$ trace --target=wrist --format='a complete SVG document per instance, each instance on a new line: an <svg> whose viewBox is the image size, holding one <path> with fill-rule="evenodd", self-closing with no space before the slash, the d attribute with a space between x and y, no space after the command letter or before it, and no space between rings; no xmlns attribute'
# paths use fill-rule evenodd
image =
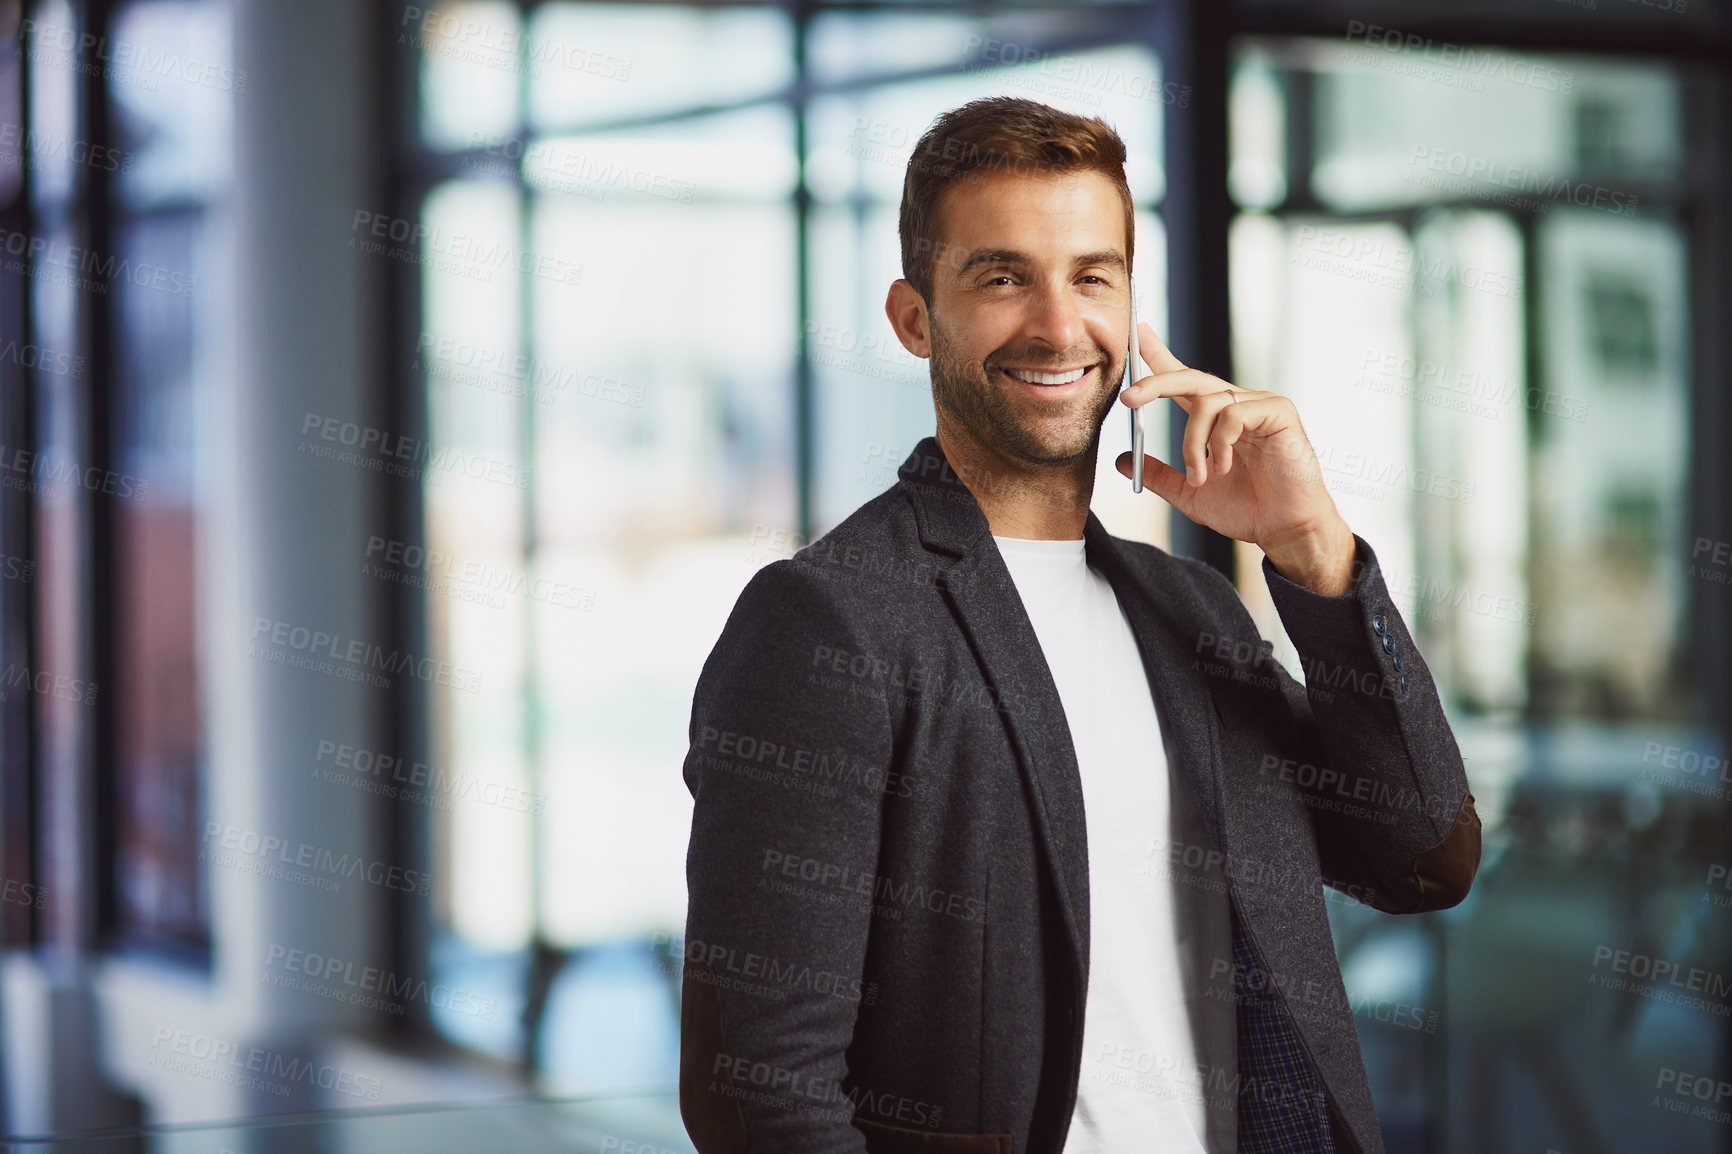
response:
<svg viewBox="0 0 1732 1154"><path fill-rule="evenodd" d="M1272 539L1260 545L1275 570L1292 582L1322 596L1342 596L1351 589L1357 548L1353 532L1343 519L1337 517L1329 524Z"/></svg>

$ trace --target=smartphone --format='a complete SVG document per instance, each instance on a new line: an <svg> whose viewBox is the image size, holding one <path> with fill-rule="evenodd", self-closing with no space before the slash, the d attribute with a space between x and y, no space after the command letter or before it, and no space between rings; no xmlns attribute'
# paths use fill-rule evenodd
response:
<svg viewBox="0 0 1732 1154"><path fill-rule="evenodd" d="M1143 489L1144 455L1145 451L1144 428L1141 408L1133 408L1128 411L1131 429L1131 479L1133 491L1140 493ZM1137 300L1134 281L1128 278L1131 300L1131 321L1128 354L1121 392L1132 385L1137 378L1136 365L1140 357L1137 314Z"/></svg>

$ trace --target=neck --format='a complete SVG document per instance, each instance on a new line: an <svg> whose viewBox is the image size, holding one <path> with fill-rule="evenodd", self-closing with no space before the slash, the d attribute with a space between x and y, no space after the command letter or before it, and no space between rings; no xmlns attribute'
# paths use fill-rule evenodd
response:
<svg viewBox="0 0 1732 1154"><path fill-rule="evenodd" d="M936 439L949 464L978 502L995 536L1049 540L1074 540L1083 538L1094 481L1094 452L1069 464L1045 466L1018 461L980 442L940 410L938 416Z"/></svg>

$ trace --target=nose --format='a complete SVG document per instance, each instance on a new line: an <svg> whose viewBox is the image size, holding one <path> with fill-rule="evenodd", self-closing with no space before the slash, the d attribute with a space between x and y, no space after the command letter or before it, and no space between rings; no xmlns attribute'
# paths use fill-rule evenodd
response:
<svg viewBox="0 0 1732 1154"><path fill-rule="evenodd" d="M1073 285L1064 280L1046 282L1041 289L1030 297L1023 335L1032 342L1037 342L1057 351L1072 349L1089 342L1083 314L1079 308Z"/></svg>

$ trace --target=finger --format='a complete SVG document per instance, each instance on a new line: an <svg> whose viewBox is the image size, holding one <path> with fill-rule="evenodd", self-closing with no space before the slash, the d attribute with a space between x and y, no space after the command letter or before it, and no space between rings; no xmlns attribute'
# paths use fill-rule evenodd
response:
<svg viewBox="0 0 1732 1154"><path fill-rule="evenodd" d="M1205 390L1198 394L1182 396L1171 396L1173 402L1186 412L1192 411L1199 397L1230 393L1237 398L1237 403L1245 403L1252 401L1282 400L1279 395L1271 392L1245 390L1228 384L1221 379L1205 374L1217 387L1212 390Z"/></svg>
<svg viewBox="0 0 1732 1154"><path fill-rule="evenodd" d="M1234 442L1246 438L1265 438L1297 426L1297 414L1289 399L1278 394L1270 393L1248 394L1235 390L1238 400L1227 407L1242 429L1233 437Z"/></svg>
<svg viewBox="0 0 1732 1154"><path fill-rule="evenodd" d="M1144 454L1143 487L1152 490L1164 500L1176 505L1184 499L1186 487L1184 475L1153 455ZM1117 470L1128 479L1131 475L1131 454L1127 452L1119 455L1116 461Z"/></svg>
<svg viewBox="0 0 1732 1154"><path fill-rule="evenodd" d="M1230 472L1233 461L1233 447L1245 429L1244 417L1240 412L1242 402L1227 404L1216 418L1208 440L1207 455L1217 475L1225 475Z"/></svg>
<svg viewBox="0 0 1732 1154"><path fill-rule="evenodd" d="M1119 394L1119 401L1133 410L1162 399L1162 394L1158 387L1151 383L1159 381L1159 376L1146 376L1121 390Z"/></svg>
<svg viewBox="0 0 1732 1154"><path fill-rule="evenodd" d="M1285 480L1302 484L1321 483L1321 467L1299 421L1296 409L1287 397L1271 393L1254 402L1240 402L1229 410L1242 428L1234 442L1257 445L1259 452L1255 467L1267 470Z"/></svg>
<svg viewBox="0 0 1732 1154"><path fill-rule="evenodd" d="M1151 325L1142 321L1137 327L1139 356L1153 373L1161 373L1182 370L1187 368L1171 351L1160 338Z"/></svg>
<svg viewBox="0 0 1732 1154"><path fill-rule="evenodd" d="M1189 415L1181 443L1182 453L1189 483L1194 486L1201 486L1208 478L1208 463L1206 452L1217 416L1224 409L1234 404L1231 394L1224 389L1216 392L1192 397L1187 411Z"/></svg>
<svg viewBox="0 0 1732 1154"><path fill-rule="evenodd" d="M1133 408L1164 397L1172 397L1186 412L1190 411L1189 398L1219 391L1228 386L1217 378L1197 370L1184 368L1147 375L1137 380L1121 392L1126 404Z"/></svg>
<svg viewBox="0 0 1732 1154"><path fill-rule="evenodd" d="M1263 397L1275 395L1265 392L1240 389L1219 377L1196 369L1182 368L1174 370L1153 373L1137 380L1130 386L1138 395L1147 394L1153 397L1170 396L1188 412L1188 400L1195 397L1230 390L1240 397Z"/></svg>

